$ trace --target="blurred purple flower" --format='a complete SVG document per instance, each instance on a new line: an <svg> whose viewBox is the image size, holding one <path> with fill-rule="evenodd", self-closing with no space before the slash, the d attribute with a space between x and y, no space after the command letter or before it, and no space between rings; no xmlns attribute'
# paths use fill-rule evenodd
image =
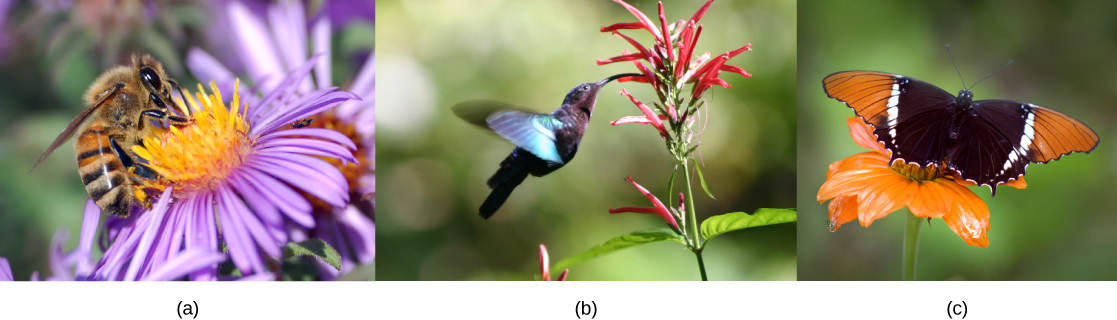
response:
<svg viewBox="0 0 1117 320"><path fill-rule="evenodd" d="M288 227L314 228L316 224L310 203L299 191L309 194L333 207L344 208L350 201L349 187L343 174L334 166L318 157L335 159L343 163L356 162L351 151L357 148L348 137L336 131L318 128L285 129L289 124L331 108L344 101L359 98L353 94L332 88L296 94L292 88L308 76L316 55L280 82L254 105L242 104L235 83L230 108L221 101L221 92L213 84L213 94L198 93L199 100L188 99L196 123L155 137L145 138L143 146L133 149L138 156L148 161L148 166L160 174L165 184L147 187L165 188L154 208L145 212L135 213L124 219L110 218L103 236L114 241L98 266L105 273L93 275L108 279L133 279L147 275L185 252L204 249L219 251L226 248L233 263L243 275L268 273L267 259L281 259L281 247L289 241ZM190 273L191 280L217 280L217 266L210 266Z"/></svg>
<svg viewBox="0 0 1117 320"><path fill-rule="evenodd" d="M328 15L329 20L332 21L331 26L335 29L341 29L356 21L366 21L370 23L375 23L375 1L363 0L335 0L326 2L323 9Z"/></svg>
<svg viewBox="0 0 1117 320"><path fill-rule="evenodd" d="M0 281L14 281L13 273L12 272L8 261L6 258L0 257Z"/></svg>
<svg viewBox="0 0 1117 320"><path fill-rule="evenodd" d="M330 1L325 9L330 15L321 15L309 29L303 4L296 1L285 1L268 7L266 11L269 24L265 25L263 18L248 6L238 2L228 3L228 11L232 34L238 40L233 42L239 61L220 62L202 49L192 48L187 56L187 66L198 78L215 79L219 88L228 88L236 77L227 65L244 65L249 78L255 82L258 90L266 92L275 85L275 80L292 71L292 65L305 57L308 51L324 56L313 67L313 82L309 78L299 82L294 90L299 93L332 87L331 66L331 28L335 27L333 9L349 13L338 18L350 20L374 15L375 9L363 1ZM315 206L316 227L306 230L289 230L292 242L311 238L322 238L343 256L341 273L327 267L322 268L324 278L330 279L353 270L355 266L371 264L375 258L375 96L375 55L370 54L347 89L363 99L343 102L332 110L315 118L309 126L334 130L345 134L357 144L355 156L359 165L349 165L336 161L331 161L341 169L349 183L352 202L347 207ZM248 96L249 102L256 97Z"/></svg>
<svg viewBox="0 0 1117 320"><path fill-rule="evenodd" d="M8 12L14 2L11 0L0 0L0 63L3 63L7 59L9 43L8 29L6 25L7 21Z"/></svg>

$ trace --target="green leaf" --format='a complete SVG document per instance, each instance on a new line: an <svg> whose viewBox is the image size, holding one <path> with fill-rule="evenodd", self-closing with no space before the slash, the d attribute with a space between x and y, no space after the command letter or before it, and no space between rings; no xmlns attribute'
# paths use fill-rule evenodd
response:
<svg viewBox="0 0 1117 320"><path fill-rule="evenodd" d="M697 161L693 159L695 164L694 167L695 168L700 181L700 184L703 189L706 193L711 199L716 199L709 190L707 186L706 182L700 168L700 166Z"/></svg>
<svg viewBox="0 0 1117 320"><path fill-rule="evenodd" d="M762 208L751 214L743 212L736 212L719 215L711 217L702 222L701 227L701 233L707 242L712 238L723 233L746 228L793 222L797 221L797 210L794 208L784 209Z"/></svg>
<svg viewBox="0 0 1117 320"><path fill-rule="evenodd" d="M557 263L552 270L562 270L578 264L615 251L643 244L664 241L674 241L685 245L685 239L670 228L661 228L635 232L631 234L620 236L609 240L577 255L562 260Z"/></svg>
<svg viewBox="0 0 1117 320"><path fill-rule="evenodd" d="M307 256L316 258L329 264L340 271L341 267L341 258L337 251L327 244L324 240L318 239L311 239L302 242L294 243L289 243L282 248L283 258L285 260L298 256Z"/></svg>

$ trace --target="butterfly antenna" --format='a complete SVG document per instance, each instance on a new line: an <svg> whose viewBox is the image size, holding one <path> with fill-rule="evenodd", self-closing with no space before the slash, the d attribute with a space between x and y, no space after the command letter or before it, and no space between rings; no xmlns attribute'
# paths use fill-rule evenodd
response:
<svg viewBox="0 0 1117 320"><path fill-rule="evenodd" d="M1009 65L1014 61L1010 60L1001 68L995 72L984 78L980 81L974 84L974 86L975 86L983 81L996 74L1000 72L1009 66Z"/></svg>
<svg viewBox="0 0 1117 320"><path fill-rule="evenodd" d="M956 70L963 85L963 88L966 88L964 81L956 64L953 59L949 44L946 44L946 49L948 52L948 56L950 56L952 63L954 66Z"/></svg>

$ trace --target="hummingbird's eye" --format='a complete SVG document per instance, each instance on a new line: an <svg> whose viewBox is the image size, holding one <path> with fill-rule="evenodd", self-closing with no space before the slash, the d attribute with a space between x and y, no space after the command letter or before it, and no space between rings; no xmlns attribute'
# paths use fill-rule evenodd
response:
<svg viewBox="0 0 1117 320"><path fill-rule="evenodd" d="M590 86L586 85L582 87L582 91L588 91L590 90Z"/></svg>

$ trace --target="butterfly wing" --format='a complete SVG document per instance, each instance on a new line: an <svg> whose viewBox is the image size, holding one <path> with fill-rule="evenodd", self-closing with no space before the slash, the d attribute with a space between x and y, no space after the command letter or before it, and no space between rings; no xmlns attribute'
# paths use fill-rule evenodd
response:
<svg viewBox="0 0 1117 320"><path fill-rule="evenodd" d="M901 159L908 163L918 163L924 166L945 161L951 123L958 108L953 95L933 85L916 79L894 74L869 71L845 71L832 74L823 79L824 88L828 96L843 102L856 112L858 116L874 127L877 140L885 144L886 149L892 151L891 160Z"/></svg>
<svg viewBox="0 0 1117 320"><path fill-rule="evenodd" d="M1094 149L1099 141L1096 133L1090 128L1073 118L1054 110L1028 103L1004 100L985 100L974 102L972 111L960 119L958 140L948 152L951 168L959 172L962 178L980 185L989 186L994 195L997 185L1024 176L1027 165L1032 162L1045 163L1072 152L1088 152Z"/></svg>

